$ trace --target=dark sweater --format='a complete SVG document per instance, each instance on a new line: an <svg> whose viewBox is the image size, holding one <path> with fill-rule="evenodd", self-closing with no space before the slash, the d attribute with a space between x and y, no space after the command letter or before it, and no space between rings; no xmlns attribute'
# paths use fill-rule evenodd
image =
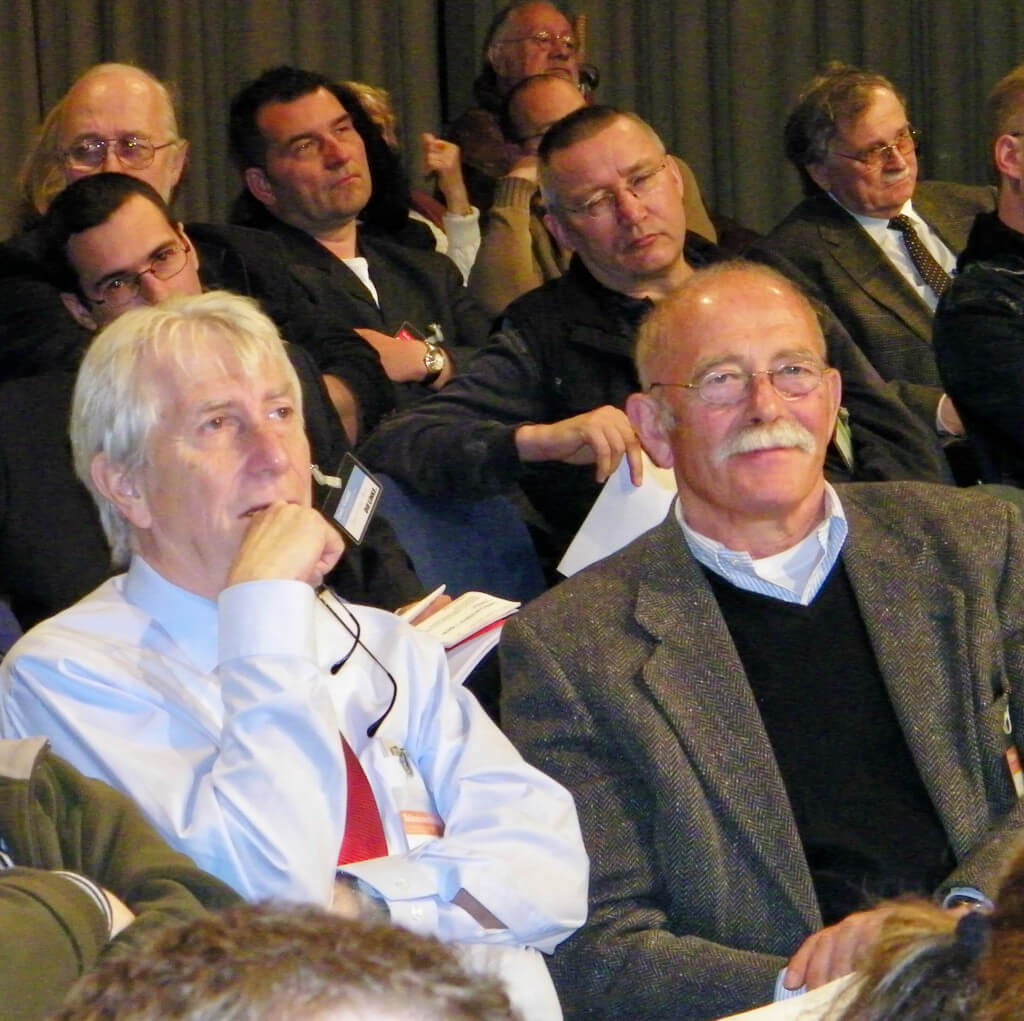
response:
<svg viewBox="0 0 1024 1021"><path fill-rule="evenodd" d="M787 790L825 923L830 924L876 899L904 892L930 893L955 865L945 833L913 761L889 698L841 558L810 605L806 607L738 589L710 571L707 575L745 669Z"/></svg>

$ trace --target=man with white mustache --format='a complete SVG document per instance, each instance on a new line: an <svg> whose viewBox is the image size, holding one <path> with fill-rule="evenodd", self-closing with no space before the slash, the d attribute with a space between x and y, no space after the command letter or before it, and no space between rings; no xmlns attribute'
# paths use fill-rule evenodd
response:
<svg viewBox="0 0 1024 1021"><path fill-rule="evenodd" d="M723 443L712 455L713 463L723 464L733 455L777 448L795 448L810 454L814 454L816 447L815 437L805 428L796 422L782 421L764 426L753 426L742 431Z"/></svg>
<svg viewBox="0 0 1024 1021"><path fill-rule="evenodd" d="M854 970L887 919L877 900L906 892L933 896L947 907L992 897L1005 842L1021 829L1024 782L1017 782L1024 699L1016 684L1024 669L1018 622L1024 610L1024 530L1013 507L980 493L918 483L827 484L822 464L842 395L839 373L827 364L823 335L811 304L790 281L764 266L730 261L696 272L649 316L638 332L636 363L643 390L627 400L628 417L654 463L674 470L680 497L665 521L619 552L543 595L507 625L502 638L502 722L523 756L573 791L591 863L589 922L553 956L552 972L568 1017L620 1016L694 1021L742 1011L805 986L812 988Z"/></svg>

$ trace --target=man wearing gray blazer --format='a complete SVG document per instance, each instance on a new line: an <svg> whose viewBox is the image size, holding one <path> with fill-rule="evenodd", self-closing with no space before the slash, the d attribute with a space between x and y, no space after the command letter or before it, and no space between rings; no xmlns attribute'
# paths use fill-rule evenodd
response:
<svg viewBox="0 0 1024 1021"><path fill-rule="evenodd" d="M806 274L883 378L897 382L904 401L944 433L960 433L963 429L951 404L945 400L931 344L933 313L977 213L993 208L994 190L939 181L918 182L917 133L908 120L905 101L886 77L833 61L807 84L785 127L785 153L799 171L807 196L754 248L775 251L788 259ZM924 276L919 265L921 258L934 260L939 271L934 278ZM908 218L917 240L894 226L896 217ZM916 256L912 250L919 243L927 251Z"/></svg>
<svg viewBox="0 0 1024 1021"><path fill-rule="evenodd" d="M1024 676L1024 530L1012 506L976 493L916 483L826 485L821 465L840 399L839 374L826 365L821 330L805 297L774 271L747 263L723 263L697 273L650 315L638 338L637 367L645 392L629 397L627 412L652 460L675 471L680 499L666 521L617 554L544 595L505 626L502 721L525 756L574 791L591 863L590 915L586 926L558 950L551 965L567 1017L715 1018L848 973L876 938L888 910L876 900L903 892L934 894L942 904L986 903L1004 844L1020 828L1018 733L1024 725L1024 703L1015 682Z"/></svg>

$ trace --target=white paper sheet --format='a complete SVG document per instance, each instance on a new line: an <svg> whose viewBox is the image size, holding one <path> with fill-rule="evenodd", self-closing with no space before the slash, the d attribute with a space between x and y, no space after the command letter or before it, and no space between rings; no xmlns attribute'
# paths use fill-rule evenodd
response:
<svg viewBox="0 0 1024 1021"><path fill-rule="evenodd" d="M638 536L661 522L665 517L676 491L675 477L670 469L657 468L644 453L643 458L643 481L640 487L632 486L627 461L623 458L617 470L606 482L586 519L558 565L558 571L567 577L622 548Z"/></svg>
<svg viewBox="0 0 1024 1021"><path fill-rule="evenodd" d="M826 1021L831 1018L837 1017L856 989L854 973L839 978L805 994L760 1007L753 1010L719 1019L719 1021Z"/></svg>

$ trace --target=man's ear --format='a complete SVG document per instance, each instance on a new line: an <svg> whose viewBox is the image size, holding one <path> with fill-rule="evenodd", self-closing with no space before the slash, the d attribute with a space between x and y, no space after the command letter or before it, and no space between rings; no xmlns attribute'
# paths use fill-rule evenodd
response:
<svg viewBox="0 0 1024 1021"><path fill-rule="evenodd" d="M193 261L196 270L199 270L200 262L199 252L194 242L190 239L185 231L183 223L179 221L176 226L175 230L184 242L188 243L189 251L188 258Z"/></svg>
<svg viewBox="0 0 1024 1021"><path fill-rule="evenodd" d="M838 415L842 400L842 384L840 372L836 368L829 367L823 377L823 383L828 387L833 407L833 419Z"/></svg>
<svg viewBox="0 0 1024 1021"><path fill-rule="evenodd" d="M60 297L65 307L78 324L90 332L94 332L98 329L98 325L88 308L77 294L70 292L61 292Z"/></svg>
<svg viewBox="0 0 1024 1021"><path fill-rule="evenodd" d="M135 472L128 469L123 465L111 462L103 452L95 454L90 464L90 476L96 488L107 501L114 505L124 518L136 529L147 529L151 526L152 520L143 489L139 484Z"/></svg>
<svg viewBox="0 0 1024 1021"><path fill-rule="evenodd" d="M823 163L817 162L805 164L805 169L815 184L825 192L831 191L831 180L829 172Z"/></svg>
<svg viewBox="0 0 1024 1021"><path fill-rule="evenodd" d="M171 158L171 173L173 176L173 185L172 192L177 189L188 163L190 148L188 141L181 139L176 143L175 150Z"/></svg>
<svg viewBox="0 0 1024 1021"><path fill-rule="evenodd" d="M259 202L268 207L273 207L276 203L276 199L272 185L264 170L258 167L248 167L244 172L244 180L250 192Z"/></svg>
<svg viewBox="0 0 1024 1021"><path fill-rule="evenodd" d="M675 158L669 154L666 154L665 159L670 175L675 181L681 195L685 201L686 190L681 170Z"/></svg>
<svg viewBox="0 0 1024 1021"><path fill-rule="evenodd" d="M545 212L543 218L544 224L563 250L572 250L574 247L570 233L553 213L549 212Z"/></svg>
<svg viewBox="0 0 1024 1021"><path fill-rule="evenodd" d="M1020 182L1024 176L1024 166L1021 159L1017 138L1009 134L1001 134L994 143L993 158L995 167L1001 176Z"/></svg>
<svg viewBox="0 0 1024 1021"><path fill-rule="evenodd" d="M673 468L674 458L667 420L669 413L654 397L646 393L634 393L629 395L626 402L626 413L645 450L656 466L663 468Z"/></svg>

